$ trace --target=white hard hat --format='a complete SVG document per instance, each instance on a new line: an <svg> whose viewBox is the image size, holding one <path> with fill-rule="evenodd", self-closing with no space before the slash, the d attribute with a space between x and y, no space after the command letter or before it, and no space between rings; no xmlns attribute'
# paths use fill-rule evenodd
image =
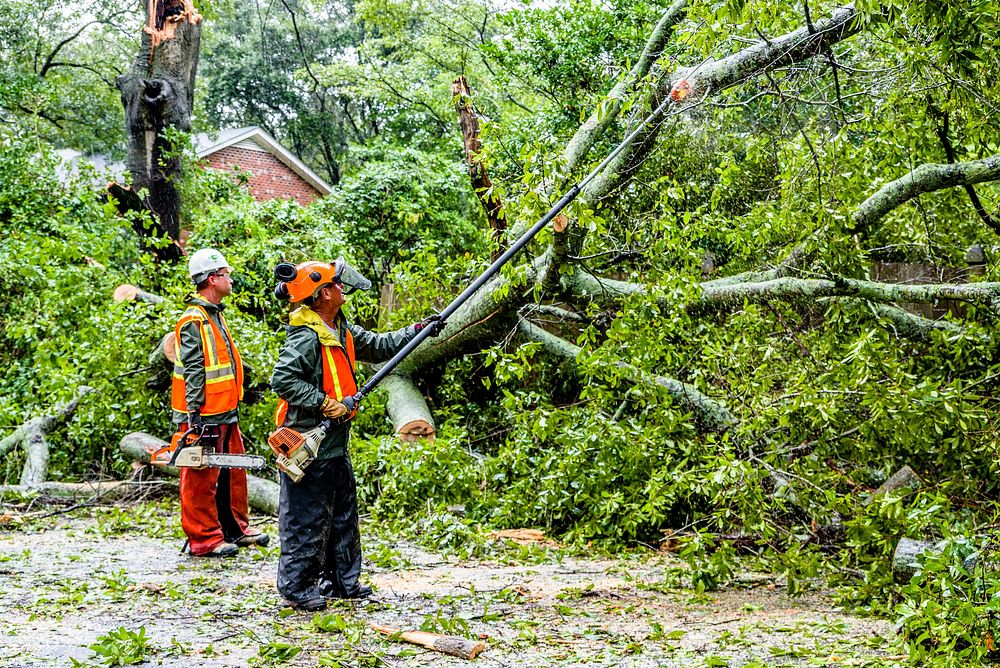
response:
<svg viewBox="0 0 1000 668"><path fill-rule="evenodd" d="M189 274L192 280L197 284L204 280L210 272L219 270L224 268L228 269L232 269L221 252L213 248L204 248L193 253L189 260Z"/></svg>

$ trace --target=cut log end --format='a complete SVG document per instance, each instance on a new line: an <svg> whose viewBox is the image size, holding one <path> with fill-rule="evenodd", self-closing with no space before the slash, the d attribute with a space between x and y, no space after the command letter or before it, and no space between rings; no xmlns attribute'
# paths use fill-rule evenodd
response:
<svg viewBox="0 0 1000 668"><path fill-rule="evenodd" d="M139 291L135 286L128 284L123 284L115 288L113 295L114 301L134 301Z"/></svg>
<svg viewBox="0 0 1000 668"><path fill-rule="evenodd" d="M568 225L568 217L563 214L559 214L552 219L553 228L556 233L561 233L565 230Z"/></svg>
<svg viewBox="0 0 1000 668"><path fill-rule="evenodd" d="M418 419L407 422L397 429L397 434L401 441L411 443L423 438L425 439L434 440L436 432L434 426L425 420Z"/></svg>

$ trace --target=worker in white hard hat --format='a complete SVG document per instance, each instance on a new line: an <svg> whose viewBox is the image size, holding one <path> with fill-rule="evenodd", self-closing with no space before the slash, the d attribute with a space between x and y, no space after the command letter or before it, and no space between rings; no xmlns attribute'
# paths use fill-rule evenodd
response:
<svg viewBox="0 0 1000 668"><path fill-rule="evenodd" d="M187 300L187 307L175 327L178 355L174 368L171 397L174 422L182 432L193 428L220 453L241 454L245 452L238 422L238 405L244 398L244 367L234 340L222 314L224 307L222 300L232 294L231 267L220 251L206 247L192 254L189 261L189 274L198 291ZM192 556L232 556L242 547L267 545L269 536L249 527L246 472L239 469L201 468L181 467L180 478L181 519Z"/></svg>

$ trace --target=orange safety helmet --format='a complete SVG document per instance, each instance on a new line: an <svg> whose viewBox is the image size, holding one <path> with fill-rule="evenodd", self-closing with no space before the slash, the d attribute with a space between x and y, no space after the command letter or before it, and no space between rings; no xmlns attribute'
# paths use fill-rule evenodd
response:
<svg viewBox="0 0 1000 668"><path fill-rule="evenodd" d="M312 296L322 287L334 283L336 276L336 267L328 263L310 261L293 266L288 263L279 264L275 269L275 274L279 281L275 291L276 295L280 298L289 299L293 302L299 302Z"/></svg>
<svg viewBox="0 0 1000 668"><path fill-rule="evenodd" d="M371 286L371 282L361 275L342 258L338 258L334 263L310 261L294 265L287 263L279 263L275 268L274 273L279 282L275 288L275 297L296 303L315 295L320 288L333 283L341 284L345 294L358 290L368 290Z"/></svg>

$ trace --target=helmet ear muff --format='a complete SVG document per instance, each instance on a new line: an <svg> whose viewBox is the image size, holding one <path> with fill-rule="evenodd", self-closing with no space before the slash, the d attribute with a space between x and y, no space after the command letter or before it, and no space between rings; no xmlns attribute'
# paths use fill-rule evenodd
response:
<svg viewBox="0 0 1000 668"><path fill-rule="evenodd" d="M274 296L278 299L282 301L286 301L290 299L287 284L284 282L279 282L275 285L274 292Z"/></svg>

